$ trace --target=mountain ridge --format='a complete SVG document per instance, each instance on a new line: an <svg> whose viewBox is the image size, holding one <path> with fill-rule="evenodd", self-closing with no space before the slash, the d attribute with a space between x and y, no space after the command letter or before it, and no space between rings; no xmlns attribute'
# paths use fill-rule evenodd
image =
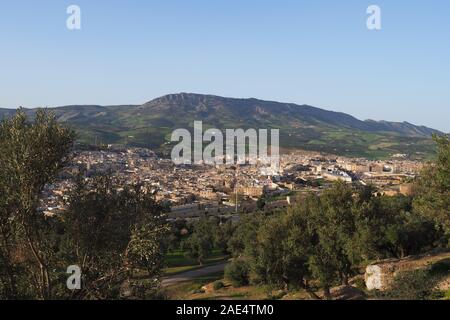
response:
<svg viewBox="0 0 450 320"><path fill-rule="evenodd" d="M90 105L73 105L51 108L55 113L59 121L67 123L75 127L80 135L80 141L87 143L100 140L105 143L158 148L168 144L172 130L179 128L191 129L195 120L203 121L205 127L214 127L220 129L230 128L280 129L280 140L282 147L312 150L354 156L383 157L393 153L428 154L432 151L430 140L432 134L443 134L439 131L425 126L419 126L404 122L397 122L366 120L360 120L346 113L321 109L313 106L262 100L254 98L230 98L218 96L189 93L164 95L140 105L120 105L112 106ZM0 109L0 117L11 116L16 111L13 109ZM26 113L32 116L36 109L23 109Z"/></svg>

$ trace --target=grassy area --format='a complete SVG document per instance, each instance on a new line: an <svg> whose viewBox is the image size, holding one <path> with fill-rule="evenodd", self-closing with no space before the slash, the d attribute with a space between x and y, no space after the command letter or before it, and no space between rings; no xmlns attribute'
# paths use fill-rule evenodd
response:
<svg viewBox="0 0 450 320"><path fill-rule="evenodd" d="M207 276L201 277L196 278L195 280L183 282L175 285L170 286L164 289L164 293L166 297L172 300L192 300L192 297L196 295L197 292L200 293L202 287L207 284L223 278L223 272L212 274Z"/></svg>
<svg viewBox="0 0 450 320"><path fill-rule="evenodd" d="M398 279L394 290L390 290L386 292L378 292L366 290L364 279L362 274L352 279L351 282L354 287L358 288L363 295L366 294L365 299L401 299L418 300L422 299L445 300L450 300L450 291L447 284L450 283L450 258L448 258L448 253L444 253L432 258L425 256L423 258L413 260L407 259L403 262L411 265L403 278ZM180 299L187 300L308 300L312 298L305 290L298 290L286 291L277 289L264 285L251 285L237 288L233 287L229 281L225 280L223 272L220 272L181 283L175 284L164 289L167 298L176 300ZM336 298L344 295L344 291L340 289L333 294ZM214 290L214 281L221 281L224 285ZM178 252L178 261L175 254L173 260L180 262L181 259ZM317 288L316 293L321 297L322 291ZM220 253L216 252L214 256L218 257ZM362 268L362 272L366 268Z"/></svg>
<svg viewBox="0 0 450 320"><path fill-rule="evenodd" d="M269 203L281 200L286 200L286 197L291 196L293 196L297 193L293 191L290 191L292 192L285 193L281 195L273 196L266 196L264 199L266 203Z"/></svg>
<svg viewBox="0 0 450 320"><path fill-rule="evenodd" d="M236 288L231 285L231 283L223 279L223 273L218 273L209 276L198 278L192 281L185 282L165 288L165 294L169 299L178 300L277 300L281 299L286 300L306 300L310 298L308 294L302 290L286 293L279 290L274 290L267 286L247 286ZM224 282L224 287L215 291L212 284L218 280Z"/></svg>
<svg viewBox="0 0 450 320"><path fill-rule="evenodd" d="M388 291L378 294L383 298L409 300L439 300L448 298L448 288L450 281L450 258L446 258L438 261L428 261L427 265L420 268L410 269L399 272L396 276L391 287Z"/></svg>
<svg viewBox="0 0 450 320"><path fill-rule="evenodd" d="M210 256L206 259L202 266L196 260L186 257L185 253L180 250L168 253L166 257L166 262L167 268L163 270L165 275L172 275L201 268L210 265L216 264L227 260L228 256L224 254L219 250L214 250Z"/></svg>

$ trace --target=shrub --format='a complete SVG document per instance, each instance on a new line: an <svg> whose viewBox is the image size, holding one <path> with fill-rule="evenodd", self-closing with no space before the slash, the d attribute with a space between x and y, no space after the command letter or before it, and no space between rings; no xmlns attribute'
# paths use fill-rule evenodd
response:
<svg viewBox="0 0 450 320"><path fill-rule="evenodd" d="M191 291L193 295L194 294L204 294L205 292L205 290L203 289L195 289Z"/></svg>
<svg viewBox="0 0 450 320"><path fill-rule="evenodd" d="M286 296L287 292L283 290L277 290L279 291L271 292L268 295L268 299L271 300L279 300Z"/></svg>
<svg viewBox="0 0 450 320"><path fill-rule="evenodd" d="M359 277L355 279L352 285L357 288L363 291L366 291L367 289L364 278L360 277Z"/></svg>
<svg viewBox="0 0 450 320"><path fill-rule="evenodd" d="M224 285L222 281L215 281L213 284L213 289L216 291L221 289L224 288Z"/></svg>
<svg viewBox="0 0 450 320"><path fill-rule="evenodd" d="M236 260L232 262L225 268L225 278L231 282L234 287L238 287L245 286L249 284L249 273L250 269L246 261L240 260Z"/></svg>
<svg viewBox="0 0 450 320"><path fill-rule="evenodd" d="M387 297L392 299L405 300L426 300L433 299L434 287L436 283L436 277L432 275L428 269L421 269L423 270L418 270L402 272L397 275L390 290L387 293Z"/></svg>
<svg viewBox="0 0 450 320"><path fill-rule="evenodd" d="M249 274L249 283L252 285L258 286L264 284L264 282L260 275L258 273L251 271Z"/></svg>
<svg viewBox="0 0 450 320"><path fill-rule="evenodd" d="M444 300L450 300L450 290L448 290L448 291L444 293Z"/></svg>

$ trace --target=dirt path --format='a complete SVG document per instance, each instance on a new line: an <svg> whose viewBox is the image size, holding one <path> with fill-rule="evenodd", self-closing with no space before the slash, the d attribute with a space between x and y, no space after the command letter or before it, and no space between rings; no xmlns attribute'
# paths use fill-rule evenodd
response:
<svg viewBox="0 0 450 320"><path fill-rule="evenodd" d="M215 265L207 266L203 268L193 270L181 273L163 278L161 283L162 287L166 287L183 282L194 280L196 278L205 276L216 273L223 272L227 263L223 262Z"/></svg>

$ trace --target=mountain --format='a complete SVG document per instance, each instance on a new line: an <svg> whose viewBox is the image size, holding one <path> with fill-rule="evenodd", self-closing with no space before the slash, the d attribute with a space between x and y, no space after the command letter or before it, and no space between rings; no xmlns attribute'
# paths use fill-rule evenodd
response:
<svg viewBox="0 0 450 320"><path fill-rule="evenodd" d="M406 122L402 123L370 120L362 121L348 114L324 110L313 106L249 99L238 99L207 95L182 93L166 95L141 105L104 106L92 105L78 105L59 107L53 109L59 121L67 123L77 129L80 141L87 143L98 141L111 144L121 144L162 149L166 148L172 131L178 128L192 129L194 120L203 121L204 127L212 127L220 129L230 128L269 128L280 128L280 142L282 147L320 151L343 155L373 158L386 157L394 153L406 153L416 157L423 157L433 152L434 146L430 138L433 133L441 133L436 130L422 126L417 126ZM13 115L14 110L0 108L0 117ZM26 113L33 115L34 109L25 109Z"/></svg>

